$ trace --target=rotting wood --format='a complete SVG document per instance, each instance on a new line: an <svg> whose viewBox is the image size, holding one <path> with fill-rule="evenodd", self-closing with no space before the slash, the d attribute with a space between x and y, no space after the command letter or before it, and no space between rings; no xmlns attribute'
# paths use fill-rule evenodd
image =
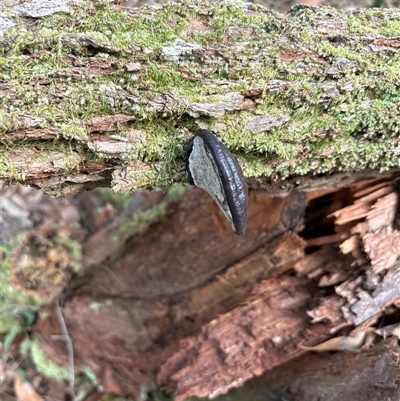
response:
<svg viewBox="0 0 400 401"><path fill-rule="evenodd" d="M4 62L0 76L1 107L0 114L0 180L38 186L53 196L65 196L98 186L111 186L116 192L141 187L168 187L173 181L182 181L186 144L197 126L215 131L238 158L251 185L281 193L296 189L329 188L345 180L350 183L362 176L377 176L381 171L400 166L398 132L398 33L389 27L398 20L399 10L362 10L346 13L328 8L298 6L288 15L282 15L251 4L224 2L218 4L190 1L134 10L128 10L96 1L69 2L52 0L47 8L36 1L13 8L2 8L8 19L0 40ZM322 172L334 175L314 177Z"/></svg>
<svg viewBox="0 0 400 401"><path fill-rule="evenodd" d="M269 289L265 292L253 289L259 296L243 305L205 325L200 333L181 342L180 348L161 368L158 379L164 388L174 393L178 401L194 395L200 397L215 397L242 385L246 381L297 357L302 351L324 348L323 341L339 331L353 332L351 337L344 336L329 340L339 351L344 342L348 343L346 350L353 350L357 338L357 350L363 345L367 334L373 332L373 327L381 316L396 314L400 303L400 275L399 270L400 250L397 239L398 231L393 226L398 197L395 182L381 180L364 180L349 188L355 198L353 204L342 208L333 213L339 232L355 232L359 239L353 252L343 256L334 236L333 244L325 244L316 252L311 253L295 263L294 267L298 274L298 278L280 277L279 284L270 279L264 280L259 287ZM299 321L290 329L291 318L304 319L303 311L314 303L313 298L318 304L306 311L312 321ZM320 288L334 288L336 293L321 295L310 286L313 281ZM373 243L367 241L369 235L380 237L381 233L388 237L389 248L384 241ZM378 271L373 270L377 262L386 259L385 267ZM299 296L303 303L291 305L291 300ZM308 277L308 286L298 280ZM400 395L400 382L396 382L397 390ZM358 257L364 251L368 257ZM354 221L353 226L343 225Z"/></svg>
<svg viewBox="0 0 400 401"><path fill-rule="evenodd" d="M179 399L187 395L221 394L236 387L246 385L246 381L297 360L306 351L303 347L312 347L338 336L358 337L361 331L373 329L397 320L400 300L398 271L395 262L390 269L374 273L364 248L363 235L387 231L384 216L396 216L397 205L391 199L397 187L394 177L364 180L346 188L306 194L294 193L288 197L272 197L263 190L250 191L249 233L243 237L236 237L212 200L202 191L193 188L180 198L160 192L145 193L138 196L119 218L112 220L86 241L83 252L86 256L80 276L75 278L61 298L65 321L74 346L75 371L83 365L91 367L105 391L116 394L138 394L141 386L151 382L161 367L159 382ZM68 359L63 342L56 337L60 332L56 314L43 315L32 334L51 359L65 365ZM310 234L320 232L308 215L301 223L307 201L310 215L322 225L329 225L339 233L351 235L352 247L345 255L337 242L323 244L318 251L304 251ZM339 222L343 212L352 223L334 224L334 215ZM385 356L394 363L396 354ZM350 219L349 210L353 210L355 219ZM357 208L349 209L350 204L357 204ZM213 247L221 242L223 247Z"/></svg>
<svg viewBox="0 0 400 401"><path fill-rule="evenodd" d="M110 240L113 236L110 231L119 232L120 222L99 231L99 236L88 240L86 248L91 254L86 263L85 275L71 284L63 306L64 318L74 345L77 368L83 363L93 370L106 391L118 394L137 394L142 384L149 383L161 364L178 349L179 340L198 330L217 315L226 313L248 297L255 297L248 293L258 280L283 272L303 257L304 241L294 233L304 212L306 196L299 193L287 198L272 198L263 191L253 191L250 197L250 224L246 237L237 237L210 198L202 190L192 189L178 202L168 201L165 214L169 219L153 224L152 228L139 237L132 237L121 250L113 249L111 255L100 255L97 262L95 251L103 238ZM65 363L66 356L60 342L49 335L59 332L57 320L52 315L39 322L36 333L41 339L41 346L56 362ZM137 203L137 213L147 205L145 201ZM167 200L159 197L158 202Z"/></svg>
<svg viewBox="0 0 400 401"><path fill-rule="evenodd" d="M267 367L270 369L300 355L303 351L297 347L305 337L312 341L321 337L322 333L317 331L312 334L308 331L308 319L304 309L312 297L307 288L307 281L288 277L278 281L274 279L265 281L253 290L254 300L207 324L196 337L189 338L181 342L181 349L162 367L158 377L160 384L175 394L177 400L182 400L191 395L202 397L214 397L226 393L228 389L242 386L244 382L263 373Z"/></svg>
<svg viewBox="0 0 400 401"><path fill-rule="evenodd" d="M278 367L252 380L249 386L230 392L229 397L222 397L220 401L237 400L281 400L300 401L317 399L321 397L324 401L337 401L341 399L345 400L362 401L371 400L390 401L398 399L398 360L399 354L397 341L392 338L360 353L341 352L331 353L322 353L309 352Z"/></svg>

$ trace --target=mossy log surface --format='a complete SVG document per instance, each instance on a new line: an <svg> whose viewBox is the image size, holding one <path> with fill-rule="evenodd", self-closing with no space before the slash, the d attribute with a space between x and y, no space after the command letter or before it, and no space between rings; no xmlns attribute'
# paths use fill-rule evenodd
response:
<svg viewBox="0 0 400 401"><path fill-rule="evenodd" d="M116 192L145 187L168 187L173 182L186 180L183 170L188 140L198 127L207 128L217 133L237 158L252 186L265 188L272 183L284 189L283 179L300 188L304 178L329 173L339 173L348 177L354 172L379 172L400 166L399 122L400 106L400 9L366 9L346 13L329 8L297 6L285 16L256 5L243 3L190 1L131 10L97 1L61 2L58 8L55 0L47 7L34 8L34 2L11 8L1 8L0 59L0 181L19 182L40 187L53 196L65 196L98 186L111 186Z"/></svg>

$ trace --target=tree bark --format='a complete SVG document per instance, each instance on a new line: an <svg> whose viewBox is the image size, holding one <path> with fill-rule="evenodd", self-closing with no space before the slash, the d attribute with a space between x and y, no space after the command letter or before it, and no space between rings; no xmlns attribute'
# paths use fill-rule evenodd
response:
<svg viewBox="0 0 400 401"><path fill-rule="evenodd" d="M288 16L247 4L189 2L131 10L98 2L67 3L54 0L39 7L35 2L4 10L1 41L3 64L1 70L1 158L0 179L9 182L19 182L40 187L53 196L65 196L98 186L111 186L115 192L144 187L168 187L172 182L184 180L183 170L187 141L198 126L215 131L238 158L251 185L283 191L310 186L308 176L325 173L348 172L380 171L399 167L398 122L399 118L398 63L399 42L396 29L398 10L362 10L346 13L327 8L296 6Z"/></svg>

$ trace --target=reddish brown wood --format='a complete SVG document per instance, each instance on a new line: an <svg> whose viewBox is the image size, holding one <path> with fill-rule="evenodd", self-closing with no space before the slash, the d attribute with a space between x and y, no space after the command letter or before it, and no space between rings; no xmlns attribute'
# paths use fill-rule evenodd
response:
<svg viewBox="0 0 400 401"><path fill-rule="evenodd" d="M377 360L361 348L369 346L363 333L396 335L385 327L400 320L400 273L396 267L400 254L396 227L397 195L395 182L382 179L358 182L348 188L305 194L294 192L286 198L272 196L264 191L254 190L250 192L249 233L241 237L235 235L217 207L203 191L192 189L176 201L163 192L144 192L121 214L96 231L84 244L83 272L68 285L60 298L64 317L74 347L75 369L85 364L92 369L106 392L121 395L138 395L142 385L151 383L156 377L163 389L173 392L179 401L190 395L217 396L239 387L251 387L258 375L281 374L280 391L286 397L297 389L313 398L336 391L352 395L352 390L342 391L335 376L331 381L319 379L319 372L339 367L320 367L327 357L303 356L310 350L341 350L332 364L345 364L344 371L366 398L368 394L376 398L381 390L390 397L400 388L395 373L399 359L394 339L383 352L387 369L381 375L389 384L371 388L375 374L367 364L378 367ZM66 365L69 358L64 341L56 336L62 333L55 312L41 318L33 334L40 339L43 350L54 360ZM163 219L153 222L145 232L138 231L126 224L158 208L165 211ZM304 360L310 375L304 375L298 360ZM41 262L35 259L38 265L45 265L49 255L43 252ZM363 356L347 356L346 351L356 350ZM282 375L283 366L290 367L290 375ZM33 239L43 228L30 234ZM350 335L351 344L343 347ZM378 345L381 337L374 337Z"/></svg>
<svg viewBox="0 0 400 401"><path fill-rule="evenodd" d="M85 248L90 257L86 257L87 273L78 280L65 299L63 310L69 333L73 340L77 365L84 363L94 370L106 391L119 394L137 394L142 383L148 383L168 357L178 350L180 340L195 332L217 316L229 312L250 296L255 297L248 292L257 281L288 269L303 256L304 241L293 233L303 214L306 201L304 194L298 193L286 198L271 197L262 191L253 191L250 197L250 221L248 235L241 237L235 235L217 207L205 192L194 188L177 202L171 202L165 196L153 193L141 203L140 213L154 203L167 202L166 219L156 224L144 234L128 241L119 252L110 244L112 251L109 255L104 250L123 220L101 230L87 242ZM53 315L39 323L38 330L45 340L44 347L58 362L66 363L66 355L60 341L51 341L49 335L59 333L58 321ZM87 262L96 258L96 244L100 246L98 256L99 264ZM125 219L133 217L125 214Z"/></svg>

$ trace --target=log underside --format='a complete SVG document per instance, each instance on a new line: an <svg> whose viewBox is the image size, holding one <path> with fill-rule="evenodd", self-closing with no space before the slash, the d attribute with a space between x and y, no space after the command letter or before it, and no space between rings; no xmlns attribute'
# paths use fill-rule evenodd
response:
<svg viewBox="0 0 400 401"><path fill-rule="evenodd" d="M74 345L75 368L85 365L92 369L106 392L121 395L139 394L142 385L151 383L156 375L159 385L181 401L192 394L202 397L222 395L231 389L245 387L233 394L243 398L243 391L269 391L270 399L279 394L290 400L301 400L316 396L337 400L332 394L363 400L385 394L387 401L400 393L399 348L395 329L387 329L383 340L377 330L400 322L400 273L397 266L400 253L398 222L398 176L387 175L380 178L364 179L346 188L292 194L287 197L274 197L262 190L250 191L249 232L243 237L235 236L216 205L202 190L191 189L177 199L170 193L154 192L138 195L124 213L86 239L84 245L84 268L80 276L75 277L61 297L64 318ZM56 312L40 320L34 331L42 347L53 360L66 365L68 358L63 339L51 340L61 332ZM140 236L135 225L126 233L126 221L142 222L154 209L158 213L156 218ZM63 289L54 285L51 293L36 292L48 302ZM53 238L54 222L36 234ZM116 248L112 244L115 238L128 238L116 241ZM324 353L315 355L309 349ZM24 285L19 274L19 287Z"/></svg>

